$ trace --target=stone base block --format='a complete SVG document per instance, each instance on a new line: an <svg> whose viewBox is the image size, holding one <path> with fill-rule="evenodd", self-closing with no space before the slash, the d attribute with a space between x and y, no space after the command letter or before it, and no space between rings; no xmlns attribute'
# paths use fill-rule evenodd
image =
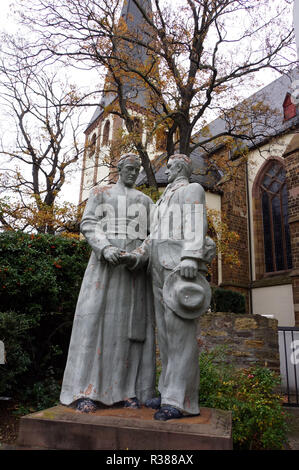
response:
<svg viewBox="0 0 299 470"><path fill-rule="evenodd" d="M95 413L85 414L68 407L60 405L22 417L20 421L20 428L17 444L19 449L27 449L34 448L56 450L232 450L232 435L231 416L230 412L206 408L201 408L201 416L189 417L163 422L154 420L153 416L155 411L144 407L138 410L123 408L110 408L97 410Z"/></svg>

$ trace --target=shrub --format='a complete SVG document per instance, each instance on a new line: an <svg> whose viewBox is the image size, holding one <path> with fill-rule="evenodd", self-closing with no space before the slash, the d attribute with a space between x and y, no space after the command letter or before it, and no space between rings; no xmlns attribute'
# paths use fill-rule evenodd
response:
<svg viewBox="0 0 299 470"><path fill-rule="evenodd" d="M0 338L5 343L7 363L0 367L0 394L8 394L17 399L32 399L41 404L48 400L49 390L56 391L53 396L57 394L56 384L62 379L70 337L73 318L79 291L90 253L90 249L86 242L52 235L32 235L19 232L8 232L0 234L0 302L2 313L0 313Z"/></svg>
<svg viewBox="0 0 299 470"><path fill-rule="evenodd" d="M20 378L27 372L30 367L31 361L29 351L31 346L30 341L30 334L27 334L34 325L34 319L30 318L23 314L17 314L14 312L0 312L0 337L5 346L5 353L7 360L6 364L0 364L0 395L14 395L14 391L18 389Z"/></svg>
<svg viewBox="0 0 299 470"><path fill-rule="evenodd" d="M246 307L245 296L241 293L229 290L218 288L212 288L211 310L214 312L225 312L242 313L246 313Z"/></svg>
<svg viewBox="0 0 299 470"><path fill-rule="evenodd" d="M287 426L286 421L286 416L283 410L282 403L283 399L276 391L280 383L280 378L272 370L257 366L246 369L237 369L233 366L229 366L219 359L219 353L215 350L211 352L203 352L200 356L200 368L201 380L199 397L201 406L232 411L232 427L234 449L252 450L267 449L275 450L282 449L286 441ZM218 365L214 364L216 358Z"/></svg>
<svg viewBox="0 0 299 470"><path fill-rule="evenodd" d="M0 303L2 312L12 310L17 312L43 314L53 312L67 312L73 309L90 252L89 248L86 242L53 235L29 235L22 232L7 232L0 234Z"/></svg>

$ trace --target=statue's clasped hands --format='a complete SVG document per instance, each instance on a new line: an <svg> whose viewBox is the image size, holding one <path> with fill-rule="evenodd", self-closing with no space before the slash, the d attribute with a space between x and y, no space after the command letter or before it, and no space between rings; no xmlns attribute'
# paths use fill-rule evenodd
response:
<svg viewBox="0 0 299 470"><path fill-rule="evenodd" d="M125 251L119 248L113 246L109 246L103 249L103 256L107 262L115 266L123 264L128 267L132 267L136 261L136 255ZM192 279L196 277L198 269L198 264L197 260L190 258L184 258L179 265L180 275L187 279Z"/></svg>
<svg viewBox="0 0 299 470"><path fill-rule="evenodd" d="M124 264L129 267L133 266L136 261L136 256L121 249L113 246L109 246L104 248L103 252L103 256L107 262L115 266L122 264Z"/></svg>

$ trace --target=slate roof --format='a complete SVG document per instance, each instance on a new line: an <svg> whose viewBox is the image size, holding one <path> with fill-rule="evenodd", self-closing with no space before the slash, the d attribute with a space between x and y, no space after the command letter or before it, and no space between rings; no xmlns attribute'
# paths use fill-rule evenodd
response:
<svg viewBox="0 0 299 470"><path fill-rule="evenodd" d="M253 140L246 140L246 145L250 148L260 145L265 141L272 137L279 135L291 128L296 127L299 123L299 112L294 118L284 121L283 105L286 95L292 92L292 83L299 79L299 68L292 70L289 75L282 75L271 83L249 97L246 101L254 104L261 102L273 110L273 113L267 113L267 117L264 123L253 123ZM216 136L228 129L228 122L220 117L209 123L209 131L212 136ZM206 137L199 132L192 138L199 143L204 141ZM213 145L209 148L214 150Z"/></svg>

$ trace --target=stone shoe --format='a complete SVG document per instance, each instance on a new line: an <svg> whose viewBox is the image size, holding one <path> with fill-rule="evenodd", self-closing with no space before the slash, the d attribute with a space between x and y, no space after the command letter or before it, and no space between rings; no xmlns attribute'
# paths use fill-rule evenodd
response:
<svg viewBox="0 0 299 470"><path fill-rule="evenodd" d="M141 407L140 406L138 399L135 397L124 401L124 407L132 408L136 409Z"/></svg>
<svg viewBox="0 0 299 470"><path fill-rule="evenodd" d="M157 411L154 415L154 419L164 421L172 419L178 419L182 417L183 417L183 413L181 411L174 407L169 405L166 405L161 407L159 411Z"/></svg>
<svg viewBox="0 0 299 470"><path fill-rule="evenodd" d="M79 399L76 405L76 410L82 412L87 413L94 412L97 410L98 406L96 402L88 398L82 398L80 399Z"/></svg>
<svg viewBox="0 0 299 470"><path fill-rule="evenodd" d="M145 402L145 406L149 408L155 409L159 409L161 406L161 397L159 396L160 397L156 397L146 400Z"/></svg>

